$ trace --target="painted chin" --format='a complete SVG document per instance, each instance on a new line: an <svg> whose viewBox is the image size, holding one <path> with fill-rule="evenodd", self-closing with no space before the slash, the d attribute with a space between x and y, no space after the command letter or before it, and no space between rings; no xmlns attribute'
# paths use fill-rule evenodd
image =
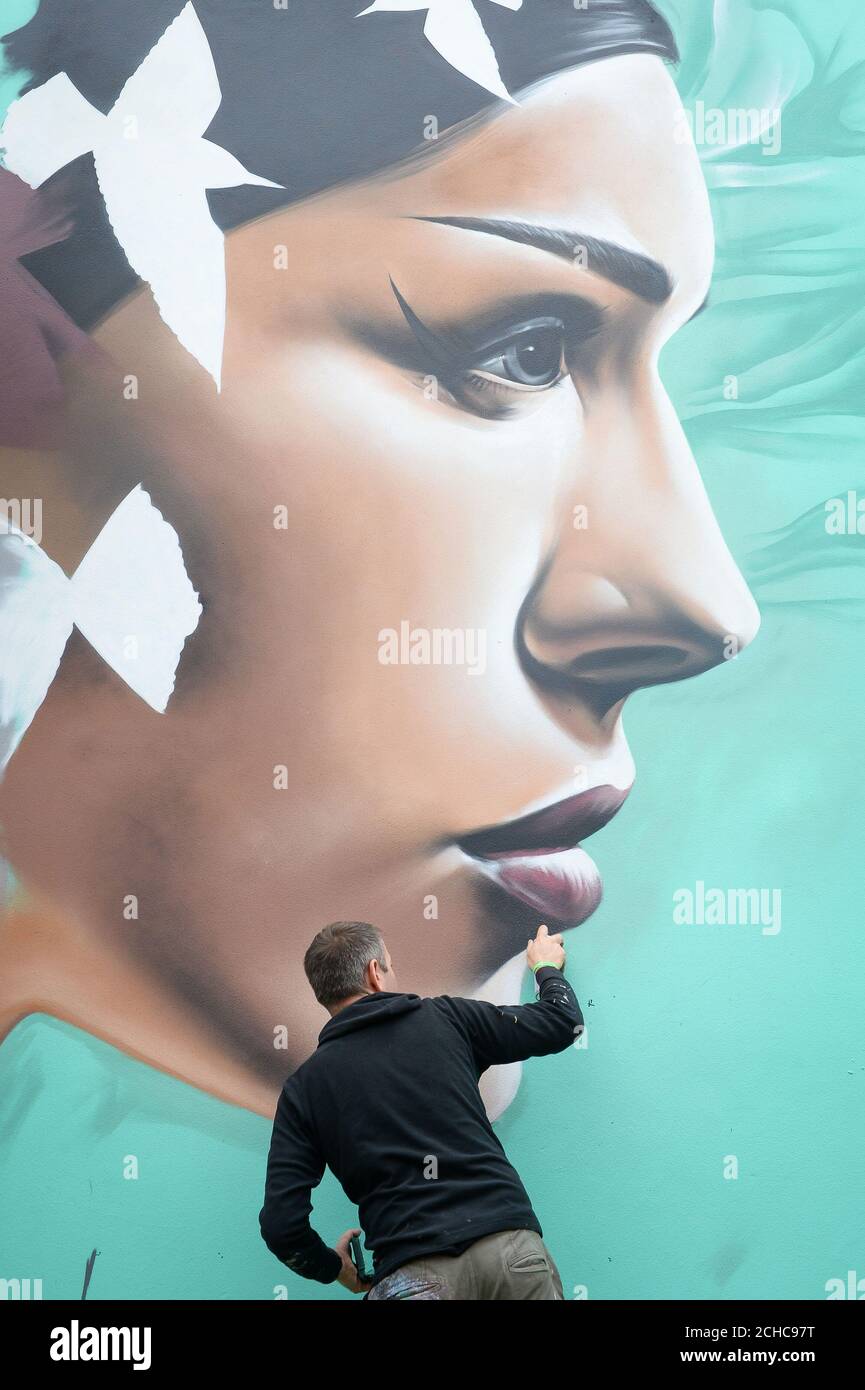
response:
<svg viewBox="0 0 865 1390"><path fill-rule="evenodd" d="M598 908L602 895L602 882L596 866L584 849L577 847L549 853L529 853L522 855L509 855L483 861L471 860L473 869L492 882L510 898L530 908L543 919L549 918L563 925L578 926Z"/></svg>

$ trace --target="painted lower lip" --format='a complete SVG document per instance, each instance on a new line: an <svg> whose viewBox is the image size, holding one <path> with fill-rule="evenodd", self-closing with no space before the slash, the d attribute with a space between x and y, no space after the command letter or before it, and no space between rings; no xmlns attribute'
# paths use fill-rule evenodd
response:
<svg viewBox="0 0 865 1390"><path fill-rule="evenodd" d="M579 846L553 853L472 860L474 867L512 896L545 916L570 925L579 925L595 911L602 898L602 881L596 865L583 849Z"/></svg>

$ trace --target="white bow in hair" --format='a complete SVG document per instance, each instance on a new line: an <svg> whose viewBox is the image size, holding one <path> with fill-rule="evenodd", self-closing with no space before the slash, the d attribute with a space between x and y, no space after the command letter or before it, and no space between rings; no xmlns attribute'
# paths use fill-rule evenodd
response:
<svg viewBox="0 0 865 1390"><path fill-rule="evenodd" d="M221 93L211 50L192 4L187 3L127 82L107 116L91 105L63 71L12 103L0 133L5 148L4 165L35 189L69 162L91 151L111 226L134 272L150 285L162 318L184 347L207 370L220 390L226 296L223 234L211 218L205 190L247 184L282 187L245 169L233 155L202 137L219 108Z"/></svg>
<svg viewBox="0 0 865 1390"><path fill-rule="evenodd" d="M73 626L77 627L113 670L153 709L164 712L174 687L175 675L185 640L195 629L203 609L186 571L177 535L139 485L131 491L104 525L71 580L31 537L0 515L0 771L5 767L42 703L55 676Z"/></svg>

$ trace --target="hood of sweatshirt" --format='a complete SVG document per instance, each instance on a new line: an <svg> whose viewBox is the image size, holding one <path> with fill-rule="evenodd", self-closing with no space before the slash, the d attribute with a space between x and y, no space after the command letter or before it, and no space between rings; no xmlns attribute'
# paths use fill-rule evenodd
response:
<svg viewBox="0 0 865 1390"><path fill-rule="evenodd" d="M348 1033L382 1022L420 1007L422 1000L416 994L379 991L367 995L342 1009L324 1026L319 1035L319 1045Z"/></svg>

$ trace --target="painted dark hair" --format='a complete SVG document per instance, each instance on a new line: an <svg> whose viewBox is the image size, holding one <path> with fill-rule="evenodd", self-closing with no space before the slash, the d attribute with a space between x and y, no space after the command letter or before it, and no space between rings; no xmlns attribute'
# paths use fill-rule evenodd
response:
<svg viewBox="0 0 865 1390"><path fill-rule="evenodd" d="M436 145L423 136L431 116L442 135L505 103L451 67L423 36L426 9L381 12L361 17L366 0L291 0L281 9L270 0L195 0L195 10L207 36L223 98L206 137L234 154L246 168L283 186L277 189L246 186L208 192L213 220L224 230L324 190L374 174ZM97 110L110 111L124 84L184 6L185 0L42 0L33 20L5 38L7 64L31 74L26 90L63 71ZM586 8L576 8L572 0L526 0L517 11L486 0L473 0L494 49L504 84L514 97L556 72L616 54L649 53L675 63L679 55L670 27L647 0L588 0ZM89 154L55 176L74 210L76 229L66 241L21 259L81 327L90 327L138 284L109 225Z"/></svg>

